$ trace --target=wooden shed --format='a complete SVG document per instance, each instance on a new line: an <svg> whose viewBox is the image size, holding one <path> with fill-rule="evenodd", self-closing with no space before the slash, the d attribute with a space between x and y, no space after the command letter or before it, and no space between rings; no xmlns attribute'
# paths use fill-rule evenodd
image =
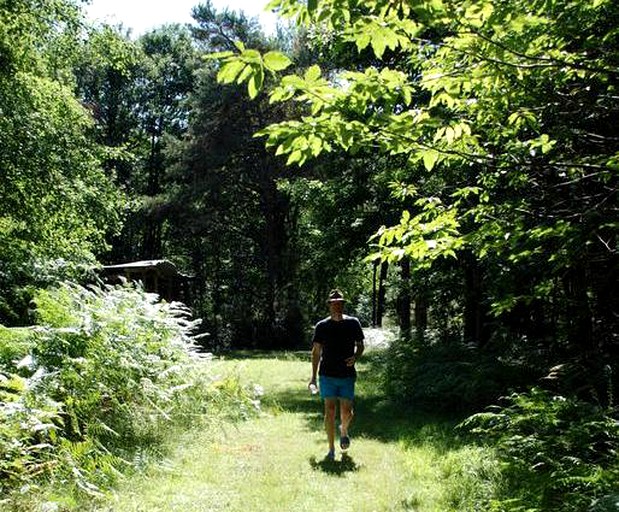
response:
<svg viewBox="0 0 619 512"><path fill-rule="evenodd" d="M104 266L102 270L102 276L107 282L114 283L118 282L121 276L128 280L142 283L146 291L157 294L167 301L181 301L189 305L191 297L191 276L181 273L173 263L167 260L145 260Z"/></svg>

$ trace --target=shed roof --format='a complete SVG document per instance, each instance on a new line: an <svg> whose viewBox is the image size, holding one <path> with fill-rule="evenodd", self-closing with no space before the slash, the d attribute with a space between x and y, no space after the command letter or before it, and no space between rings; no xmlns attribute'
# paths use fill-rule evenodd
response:
<svg viewBox="0 0 619 512"><path fill-rule="evenodd" d="M115 270L122 271L142 271L155 270L163 275L173 275L185 277L191 277L181 273L173 263L167 260L143 260L141 261L130 262L119 264L103 266L103 269L111 271Z"/></svg>

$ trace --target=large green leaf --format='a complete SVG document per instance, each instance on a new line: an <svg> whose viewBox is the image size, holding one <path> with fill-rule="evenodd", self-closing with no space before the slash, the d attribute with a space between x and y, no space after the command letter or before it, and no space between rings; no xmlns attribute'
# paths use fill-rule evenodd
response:
<svg viewBox="0 0 619 512"><path fill-rule="evenodd" d="M266 68L272 71L280 71L285 69L290 66L292 62L287 56L280 52L270 51L263 55L264 64Z"/></svg>
<svg viewBox="0 0 619 512"><path fill-rule="evenodd" d="M255 68L254 72L248 82L248 91L250 98L254 99L258 94L261 90L264 79L264 72L262 68Z"/></svg>
<svg viewBox="0 0 619 512"><path fill-rule="evenodd" d="M217 78L219 82L226 83L233 83L245 67L245 63L240 60L233 60L224 64L218 73Z"/></svg>

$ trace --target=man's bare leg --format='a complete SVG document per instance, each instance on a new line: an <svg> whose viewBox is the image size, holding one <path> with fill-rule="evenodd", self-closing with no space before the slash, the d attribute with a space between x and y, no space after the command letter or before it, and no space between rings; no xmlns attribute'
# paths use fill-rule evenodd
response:
<svg viewBox="0 0 619 512"><path fill-rule="evenodd" d="M353 401L346 399L340 399L340 416L341 424L340 429L342 437L348 437L348 429L354 415L353 406Z"/></svg>
<svg viewBox="0 0 619 512"><path fill-rule="evenodd" d="M325 428L327 435L329 446L329 450L332 451L335 449L335 427L336 407L337 403L336 399L330 398L325 398L324 404L325 408L324 415L324 420Z"/></svg>

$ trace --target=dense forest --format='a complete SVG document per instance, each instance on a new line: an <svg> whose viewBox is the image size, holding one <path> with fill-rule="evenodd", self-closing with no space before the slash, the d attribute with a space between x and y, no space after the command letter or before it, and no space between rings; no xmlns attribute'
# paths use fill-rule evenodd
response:
<svg viewBox="0 0 619 512"><path fill-rule="evenodd" d="M0 0L0 326L0 408L15 396L19 370L12 366L18 330L46 320L62 329L73 311L91 311L93 320L115 316L94 289L104 284L103 266L164 259L176 266L192 316L202 321L191 325L201 349L217 352L233 349L308 349L312 325L325 315L326 292L336 286L346 291L348 311L368 326L398 331L382 365L385 391L404 404L472 416L465 425L497 443L512 469L511 477L534 484L514 502L492 510L575 510L599 510L607 496L618 496L619 295L619 4L613 0L307 0L274 0L271 5L283 19L275 35L264 36L257 21L237 12L216 10L209 1L195 3L192 26L166 25L134 38L124 26L89 26L79 0ZM62 343L41 337L38 356L51 364L63 349L77 358L70 335ZM146 300L154 308L174 307L115 292L117 304ZM573 496L571 508L556 508L558 496ZM0 461L0 480L12 472ZM480 413L502 399L501 409ZM143 307L130 303L125 314ZM75 424L69 439L80 437Z"/></svg>

